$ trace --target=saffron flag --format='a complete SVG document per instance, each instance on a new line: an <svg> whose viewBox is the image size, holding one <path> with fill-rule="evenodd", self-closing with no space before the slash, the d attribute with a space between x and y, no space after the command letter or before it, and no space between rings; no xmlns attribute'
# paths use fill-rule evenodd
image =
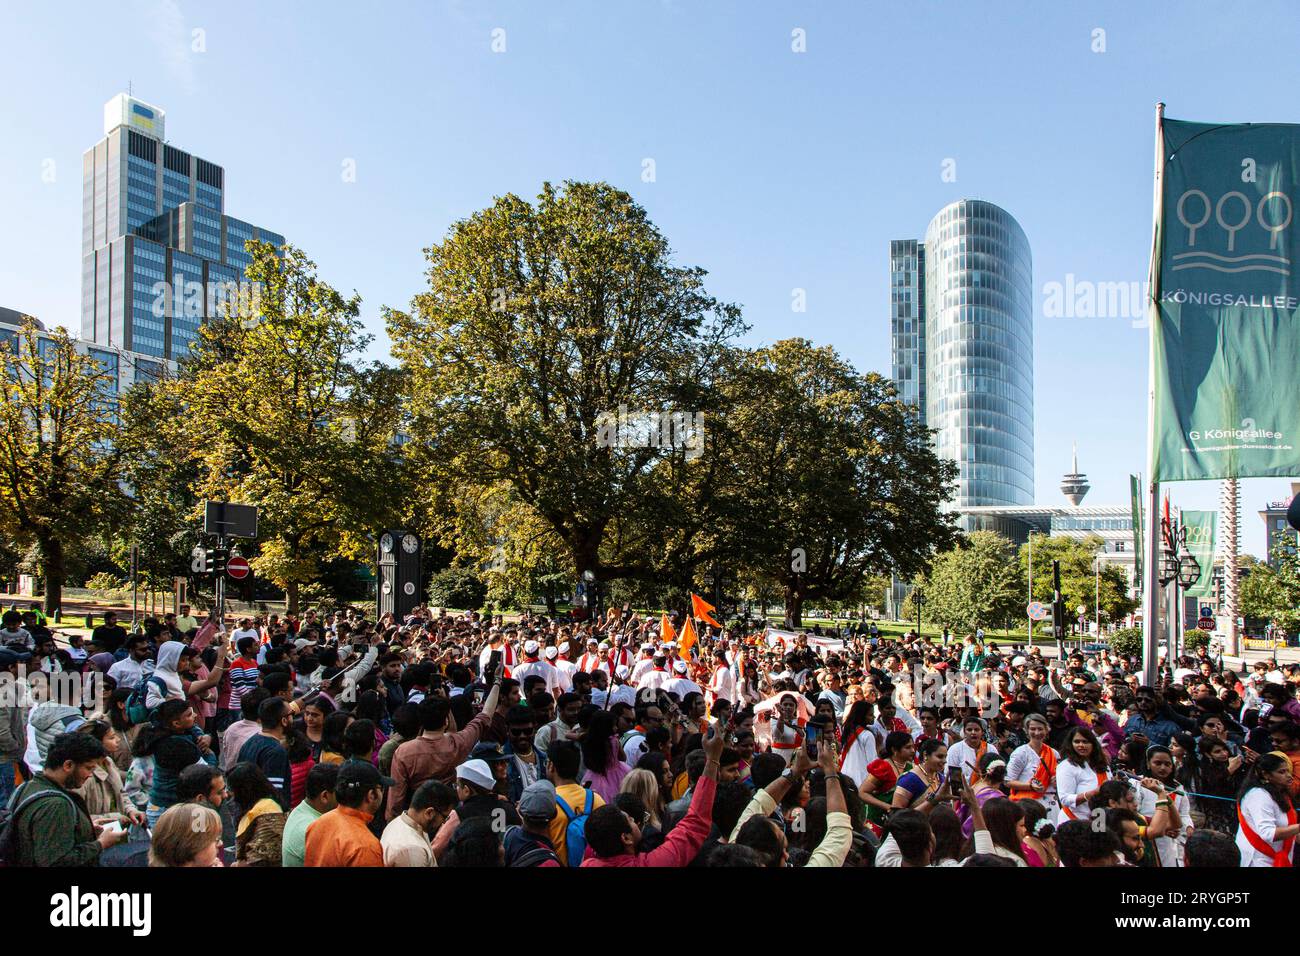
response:
<svg viewBox="0 0 1300 956"><path fill-rule="evenodd" d="M697 637L691 617L687 617L684 623L679 644L679 656L685 660L689 660L691 647L697 643Z"/></svg>
<svg viewBox="0 0 1300 956"><path fill-rule="evenodd" d="M1295 413L1300 406L1300 378L1295 357L1300 353L1300 283L1291 277L1300 259L1300 217L1294 216L1300 162L1300 125L1196 123L1164 119L1158 145L1161 169L1156 241L1152 259L1151 305L1155 408L1154 434L1155 472L1149 477L1159 482L1237 477L1291 476L1300 472L1300 452Z"/></svg>
<svg viewBox="0 0 1300 956"><path fill-rule="evenodd" d="M666 612L661 615L661 641L665 643L674 641L678 638L669 620Z"/></svg>
<svg viewBox="0 0 1300 956"><path fill-rule="evenodd" d="M692 606L692 617L700 619L712 626L721 630L721 626L712 616L712 612L716 610L715 606L705 601L694 593L691 594Z"/></svg>

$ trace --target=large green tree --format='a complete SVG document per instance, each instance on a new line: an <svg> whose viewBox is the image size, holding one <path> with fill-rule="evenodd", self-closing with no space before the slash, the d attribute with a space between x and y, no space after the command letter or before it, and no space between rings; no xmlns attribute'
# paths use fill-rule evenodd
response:
<svg viewBox="0 0 1300 956"><path fill-rule="evenodd" d="M1239 613L1246 617L1270 622L1291 634L1300 630L1300 559L1293 550L1288 550L1283 542L1274 548L1272 565L1252 560L1240 569L1241 574L1238 597Z"/></svg>
<svg viewBox="0 0 1300 956"><path fill-rule="evenodd" d="M402 510L405 469L398 447L402 392L399 371L364 359L371 338L362 332L358 296L346 298L317 276L315 265L291 245L278 251L267 243L249 243L253 260L245 273L256 291L255 314L242 311L207 320L178 378L167 383L181 414L160 433L163 441L193 459L197 472L196 498L256 504L259 510L257 553L251 562L255 572L286 591L288 611L297 611L299 589L319 577L322 560L338 557L369 559L375 530L396 518Z"/></svg>
<svg viewBox="0 0 1300 956"><path fill-rule="evenodd" d="M564 549L557 566L604 581L624 577L690 577L693 568L716 555L720 499L714 491L727 475L728 463L718 449L716 377L727 353L726 343L742 329L737 308L719 302L703 290L704 270L675 264L668 242L629 195L606 184L567 182L561 190L547 183L534 204L510 194L453 226L443 240L428 248L428 289L415 297L410 313L390 309L385 316L395 355L408 375L412 431L420 443L427 481L461 490L452 507L473 511L485 494L510 496L510 510L522 505L543 524L554 547ZM649 429L648 415L668 415L668 432Z"/></svg>
<svg viewBox="0 0 1300 956"><path fill-rule="evenodd" d="M1079 606L1085 607L1085 616L1091 618L1096 614L1098 589L1102 622L1118 622L1137 608L1137 601L1131 597L1126 576L1117 565L1101 562L1099 574L1095 573L1097 558L1102 553L1103 541L1097 534L1076 538L1063 535L1050 536L1036 535L1033 540L1032 555L1033 600L1050 603L1053 594L1052 575L1052 560L1060 561L1061 585L1069 619L1073 619ZM1021 545L1019 558L1022 574L1029 576L1029 544Z"/></svg>
<svg viewBox="0 0 1300 956"><path fill-rule="evenodd" d="M88 354L60 327L43 333L32 319L25 317L19 335L0 345L0 535L23 546L34 546L45 590L44 602L47 613L59 609L69 553L122 519L126 502L119 484L121 451L117 445L118 425L112 397L118 387L113 375Z"/></svg>
<svg viewBox="0 0 1300 956"><path fill-rule="evenodd" d="M805 602L834 602L857 599L867 577L894 573L908 579L925 568L933 552L951 546L956 534L952 517L940 508L950 497L956 466L937 458L930 444L931 433L917 423L888 380L875 373L861 374L830 347L819 347L796 337L744 354L736 373L728 379L728 425L736 435L731 459L739 508L727 509L733 520L727 536L739 562L762 570L783 588L787 625L799 626Z"/></svg>
<svg viewBox="0 0 1300 956"><path fill-rule="evenodd" d="M1014 545L1002 535L988 531L975 531L952 549L935 556L922 584L926 612L934 622L955 632L971 632L980 627L1006 627L1024 615L1025 583Z"/></svg>

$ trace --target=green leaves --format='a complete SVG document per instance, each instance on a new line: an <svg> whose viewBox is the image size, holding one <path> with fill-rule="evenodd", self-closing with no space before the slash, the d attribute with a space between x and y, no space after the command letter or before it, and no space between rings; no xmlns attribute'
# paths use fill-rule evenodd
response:
<svg viewBox="0 0 1300 956"><path fill-rule="evenodd" d="M400 514L405 470L394 445L401 420L402 381L398 371L362 360L370 339L361 329L358 297L345 298L317 277L315 265L291 245L278 252L267 243L249 243L253 259L246 276L260 287L260 314L255 318L233 316L206 321L192 356L169 387L171 400L183 411L170 428L170 440L196 467L195 500L207 498L254 503L259 507L259 553L251 561L255 572L288 591L292 607L297 588L319 577L321 560L338 556L369 557L372 530Z"/></svg>
<svg viewBox="0 0 1300 956"><path fill-rule="evenodd" d="M36 545L46 586L46 607L52 610L59 605L66 552L122 520L126 501L118 482L118 422L108 399L118 384L95 359L78 351L76 344L61 327L42 333L33 320L26 320L11 349L0 347L0 532L17 543Z"/></svg>
<svg viewBox="0 0 1300 956"><path fill-rule="evenodd" d="M972 632L981 627L1005 627L1022 616L1025 599L1025 585L1014 547L1010 541L995 532L975 531L956 547L935 557L929 572L922 581L925 599L924 613L933 621L958 633Z"/></svg>

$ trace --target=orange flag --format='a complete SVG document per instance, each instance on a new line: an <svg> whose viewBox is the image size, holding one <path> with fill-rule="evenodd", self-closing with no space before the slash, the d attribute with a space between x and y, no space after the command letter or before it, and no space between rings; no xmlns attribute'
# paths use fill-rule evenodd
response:
<svg viewBox="0 0 1300 956"><path fill-rule="evenodd" d="M705 601L693 592L691 595L692 605L692 613L693 617L703 620L712 626L721 629L721 625L712 617L712 612L716 610L715 606Z"/></svg>
<svg viewBox="0 0 1300 956"><path fill-rule="evenodd" d="M682 634L679 644L679 655L682 660L690 661L690 649L697 642L697 638L692 619L688 616L683 624Z"/></svg>
<svg viewBox="0 0 1300 956"><path fill-rule="evenodd" d="M677 636L669 620L668 616L665 611L661 617L661 642L671 642L676 640Z"/></svg>

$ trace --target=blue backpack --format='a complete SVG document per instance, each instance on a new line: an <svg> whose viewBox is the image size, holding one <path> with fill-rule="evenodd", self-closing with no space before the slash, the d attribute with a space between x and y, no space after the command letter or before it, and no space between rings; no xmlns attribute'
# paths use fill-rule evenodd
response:
<svg viewBox="0 0 1300 956"><path fill-rule="evenodd" d="M586 847L585 824L593 809L594 794L589 788L586 792L584 809L580 815L576 814L574 809L569 806L565 800L557 795L557 803L569 820L565 833L568 867L579 867L583 861Z"/></svg>
<svg viewBox="0 0 1300 956"><path fill-rule="evenodd" d="M140 724L151 720L156 712L157 707L151 709L146 706L148 688L151 683L158 687L165 700L167 692L167 685L161 678L150 675L142 680L132 692L125 704L125 715L128 721L133 724Z"/></svg>

